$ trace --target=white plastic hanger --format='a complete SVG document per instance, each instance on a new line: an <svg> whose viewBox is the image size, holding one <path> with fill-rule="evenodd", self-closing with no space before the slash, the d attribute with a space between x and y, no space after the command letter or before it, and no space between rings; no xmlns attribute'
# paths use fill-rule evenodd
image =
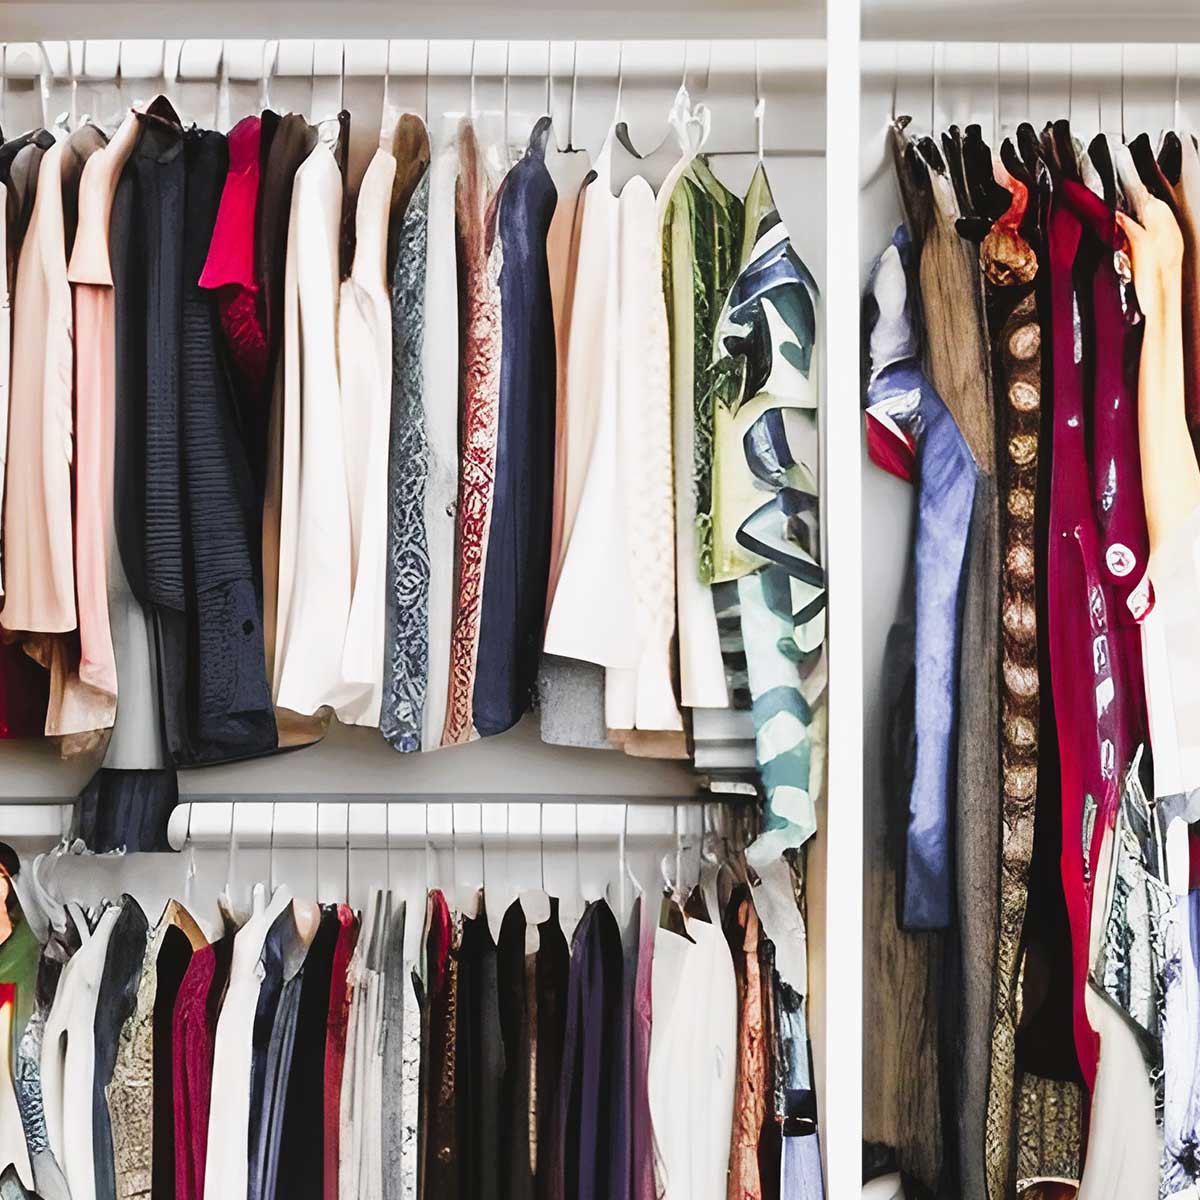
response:
<svg viewBox="0 0 1200 1200"><path fill-rule="evenodd" d="M278 55L279 45L278 40L266 40L263 45L260 73L259 102L260 113L271 108L270 81Z"/></svg>

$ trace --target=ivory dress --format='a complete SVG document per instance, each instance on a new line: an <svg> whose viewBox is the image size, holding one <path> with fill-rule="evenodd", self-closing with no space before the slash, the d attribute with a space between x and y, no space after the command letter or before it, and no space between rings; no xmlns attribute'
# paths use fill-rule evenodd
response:
<svg viewBox="0 0 1200 1200"><path fill-rule="evenodd" d="M289 225L285 296L283 450L278 599L273 689L277 705L308 716L325 706L335 707L344 700L343 654L352 593L352 539L337 353L338 291L338 237L342 189L341 173L329 146L319 143L296 172Z"/></svg>
<svg viewBox="0 0 1200 1200"><path fill-rule="evenodd" d="M390 300L385 272L389 206L397 160L383 148L377 149L363 178L357 204L355 257L350 277L342 282L338 321L338 348L342 403L342 419L351 528L351 561L354 583L342 662L345 697L338 709L338 719L347 724L379 726L383 670L384 618L387 547L388 462L391 407L392 323Z"/></svg>

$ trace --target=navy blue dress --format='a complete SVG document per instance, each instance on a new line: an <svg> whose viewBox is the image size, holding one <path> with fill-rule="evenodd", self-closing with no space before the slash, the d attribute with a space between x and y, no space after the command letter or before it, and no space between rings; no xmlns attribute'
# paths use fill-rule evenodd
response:
<svg viewBox="0 0 1200 1200"><path fill-rule="evenodd" d="M549 565L554 463L556 398L556 354L546 239L558 195L543 158L551 121L545 116L534 127L526 153L504 179L499 200L498 231L503 255L500 278L502 350L495 480L483 592L473 710L475 727L483 737L510 729L530 706L540 655Z"/></svg>

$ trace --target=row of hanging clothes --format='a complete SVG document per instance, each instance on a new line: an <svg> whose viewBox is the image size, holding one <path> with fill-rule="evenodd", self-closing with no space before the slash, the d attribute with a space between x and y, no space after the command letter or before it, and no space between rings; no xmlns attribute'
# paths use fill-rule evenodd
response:
<svg viewBox="0 0 1200 1200"><path fill-rule="evenodd" d="M248 913L231 900L232 852L215 922L193 902L169 901L155 922L131 894L89 906L66 898L72 872L58 850L25 863L0 843L0 1154L4 1197L70 1200L141 1197L640 1197L812 1199L823 1195L805 1007L805 950L800 879L784 859L759 873L746 863L736 822L718 817L697 844L662 860L663 890L644 892L621 852L618 881L569 911L543 890L464 889L458 900L430 884L416 913L388 879L361 913L344 902L317 904L269 881L254 886Z"/></svg>
<svg viewBox="0 0 1200 1200"><path fill-rule="evenodd" d="M869 1173L898 1165L914 1195L1162 1198L1195 1194L1200 1178L1196 1041L1198 974L1196 693L1200 510L1200 153L1192 133L1078 139L1064 120L987 145L977 125L923 138L902 119L893 127L896 172L906 220L878 260L866 292L867 444L875 464L913 484L914 542L903 610L890 636L885 674L890 720L885 751L894 907L867 939L868 988L883 1027L868 1025L866 1058L881 1069L865 1090Z"/></svg>
<svg viewBox="0 0 1200 1200"><path fill-rule="evenodd" d="M686 760L693 709L753 709L758 768L782 849L810 836L824 753L824 582L820 549L815 284L779 220L762 157L744 199L723 186L703 156L709 113L679 89L661 145L639 151L618 111L598 157L560 142L546 117L517 149L471 113L432 128L411 112L390 119L359 183L347 175L350 112L319 122L266 109L225 132L186 126L163 95L106 129L93 120L9 138L0 153L12 322L2 545L0 733L59 737L66 753L103 744L103 765L82 794L78 832L95 849L160 847L180 768L255 757L320 741L332 720L374 728L399 752L430 750L504 732L536 706L544 741Z"/></svg>

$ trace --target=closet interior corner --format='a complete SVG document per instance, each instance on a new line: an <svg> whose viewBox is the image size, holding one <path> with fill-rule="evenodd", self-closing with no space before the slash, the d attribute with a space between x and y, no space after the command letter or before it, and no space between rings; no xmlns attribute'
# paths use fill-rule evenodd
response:
<svg viewBox="0 0 1200 1200"><path fill-rule="evenodd" d="M853 948L858 834L830 797L857 794L858 630L830 615L857 533L833 549L852 426L828 424L825 285L830 269L826 10L808 0L613 0L601 8L262 2L21 3L0 12L0 473L0 1197L22 1200L841 1200L859 1180L858 1085L838 1075L841 1046L857 1065L858 1006L834 973Z"/></svg>
<svg viewBox="0 0 1200 1200"><path fill-rule="evenodd" d="M960 1198L1176 1197L1196 1188L1195 1135L1196 901L1191 618L1200 602L1194 545L1200 477L1195 444L1200 100L1200 26L1190 5L1153 5L1138 13L1116 4L1057 0L1030 10L952 0L864 0L860 128L864 167L858 179L863 583L863 1196Z"/></svg>

